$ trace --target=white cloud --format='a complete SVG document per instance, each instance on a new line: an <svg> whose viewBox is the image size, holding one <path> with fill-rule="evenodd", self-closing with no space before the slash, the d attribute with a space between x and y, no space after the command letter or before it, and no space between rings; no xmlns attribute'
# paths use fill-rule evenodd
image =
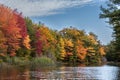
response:
<svg viewBox="0 0 120 80"><path fill-rule="evenodd" d="M119 10L120 8L120 6L116 6L118 7Z"/></svg>
<svg viewBox="0 0 120 80"><path fill-rule="evenodd" d="M28 16L44 16L49 15L63 13L59 10L62 10L68 8L79 6L81 6L89 3L95 0L0 0L0 4L1 3L7 6L13 8L11 9L16 9L17 7L18 11L19 11L23 13L23 15Z"/></svg>
<svg viewBox="0 0 120 80"><path fill-rule="evenodd" d="M93 0L1 0L0 3L1 3L12 8L13 9L17 8L20 12L23 12L23 15L28 16L42 16L54 14L58 14L59 12L59 10L72 7L79 6L80 6L87 3L91 2Z"/></svg>

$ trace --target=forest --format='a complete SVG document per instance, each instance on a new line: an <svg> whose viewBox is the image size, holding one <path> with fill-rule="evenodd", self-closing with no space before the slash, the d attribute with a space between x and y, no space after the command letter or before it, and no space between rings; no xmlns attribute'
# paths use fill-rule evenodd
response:
<svg viewBox="0 0 120 80"><path fill-rule="evenodd" d="M113 31L112 35L113 39L107 46L106 44L106 57L108 61L120 62L120 0L109 0L109 2L107 4L107 8L103 7L102 5L101 8L102 13L100 13L100 18L104 18L108 20L106 21L110 26L110 27Z"/></svg>
<svg viewBox="0 0 120 80"><path fill-rule="evenodd" d="M44 24L38 23L40 24L33 23L31 19L28 17L24 17L21 12L20 14L17 10L18 9L13 10L10 8L1 4L0 5L0 62L10 62L10 60L16 63L27 62L27 61L31 62L42 63L46 61L46 64L50 62L50 64L59 62L64 63L75 63L96 64L101 64L106 61L105 57L110 61L120 61L120 34L120 27L119 29L120 23L119 24L120 16L120 10L116 7L120 2L119 0L115 2L113 1L115 0L111 0L109 4L108 3L108 8L101 7L102 14L101 12L100 17L101 18L107 18L110 20L108 21L112 26L113 24L113 31L114 39L110 44L106 45L102 45L100 41L98 40L97 35L96 35L92 32L87 33L83 30L80 30L74 27L70 26L63 29L59 31L57 30L53 30L48 27Z"/></svg>

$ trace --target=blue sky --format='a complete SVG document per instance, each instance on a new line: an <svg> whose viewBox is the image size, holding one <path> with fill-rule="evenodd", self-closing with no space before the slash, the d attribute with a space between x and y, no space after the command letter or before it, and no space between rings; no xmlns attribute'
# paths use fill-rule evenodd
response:
<svg viewBox="0 0 120 80"><path fill-rule="evenodd" d="M84 30L88 33L89 32L93 32L97 35L99 40L104 44L110 43L108 42L113 39L112 38L111 36L112 34L112 29L110 29L109 25L104 22L106 20L100 19L99 20L99 15L101 11L100 10L100 5L105 5L105 1L107 0L0 0L0 4L1 3L12 8L13 9L17 8L19 10L17 11L23 12L23 15L26 16L30 17L36 23L40 21L50 28L58 30L60 30L66 27L72 26L77 28L78 29Z"/></svg>

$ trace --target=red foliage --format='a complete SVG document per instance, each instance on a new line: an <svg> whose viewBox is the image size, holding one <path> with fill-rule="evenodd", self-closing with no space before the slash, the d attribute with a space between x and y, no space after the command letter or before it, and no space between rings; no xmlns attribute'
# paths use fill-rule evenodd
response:
<svg viewBox="0 0 120 80"><path fill-rule="evenodd" d="M37 30L35 35L36 39L36 40L35 44L36 52L38 55L39 57L41 55L42 51L42 44L41 40L39 40L40 35L40 31L38 30Z"/></svg>
<svg viewBox="0 0 120 80"><path fill-rule="evenodd" d="M27 29L25 21L21 14L16 11L13 11L15 16L17 20L17 26L21 29L20 32L21 36L22 34L22 38L25 38L27 35Z"/></svg>
<svg viewBox="0 0 120 80"><path fill-rule="evenodd" d="M36 48L36 53L40 56L41 56L42 50L42 42L39 40L35 42Z"/></svg>
<svg viewBox="0 0 120 80"><path fill-rule="evenodd" d="M24 46L25 48L30 49L30 46L29 41L30 43L29 35L27 33L27 29L25 21L20 12L19 14L15 9L14 11L9 8L2 5L0 5L0 18L1 16L0 21L0 29L4 35L4 36L6 40L5 45L7 45L7 51L11 56L11 53L13 57L13 52L15 56L15 52L20 48Z"/></svg>

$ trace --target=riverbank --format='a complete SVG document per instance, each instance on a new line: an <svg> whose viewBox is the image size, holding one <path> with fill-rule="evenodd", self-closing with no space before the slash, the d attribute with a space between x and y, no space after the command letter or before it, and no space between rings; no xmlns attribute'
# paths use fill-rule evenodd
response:
<svg viewBox="0 0 120 80"><path fill-rule="evenodd" d="M120 62L116 62L110 61L112 62L107 62L107 65L118 66L120 67Z"/></svg>

